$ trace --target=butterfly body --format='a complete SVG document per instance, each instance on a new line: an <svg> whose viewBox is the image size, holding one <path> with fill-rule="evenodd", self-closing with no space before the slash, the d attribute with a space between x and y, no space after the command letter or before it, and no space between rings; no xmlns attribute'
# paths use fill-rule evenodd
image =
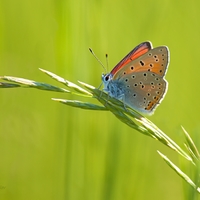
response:
<svg viewBox="0 0 200 200"><path fill-rule="evenodd" d="M104 85L104 89L110 96L123 101L126 104L137 111L151 115L157 106L159 105L166 93L168 84L164 77L166 73L169 61L169 49L165 46L161 46L153 49L150 42L144 42L136 47L124 58L115 66L111 72L107 74L102 76L102 78Z"/></svg>

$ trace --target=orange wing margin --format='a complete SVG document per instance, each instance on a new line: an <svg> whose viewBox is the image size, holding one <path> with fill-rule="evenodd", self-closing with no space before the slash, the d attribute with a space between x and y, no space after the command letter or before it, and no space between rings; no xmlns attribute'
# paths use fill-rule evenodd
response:
<svg viewBox="0 0 200 200"><path fill-rule="evenodd" d="M152 44L149 42L144 42L142 43L137 46L127 55L114 67L110 73L113 75L125 65L132 61L133 60L139 57L147 52L151 49L152 49Z"/></svg>

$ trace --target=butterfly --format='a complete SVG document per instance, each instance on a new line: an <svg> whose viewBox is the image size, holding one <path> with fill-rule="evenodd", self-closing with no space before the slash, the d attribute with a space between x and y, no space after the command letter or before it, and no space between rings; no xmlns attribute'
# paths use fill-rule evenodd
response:
<svg viewBox="0 0 200 200"><path fill-rule="evenodd" d="M104 85L104 89L108 94L110 96L122 101L126 105L127 105L137 111L148 115L152 115L157 107L163 99L167 91L168 87L168 83L165 79L165 75L169 64L169 50L167 46L160 46L153 49L151 42L143 42L137 46L127 55L114 67L110 73L104 74L102 76L102 80Z"/></svg>

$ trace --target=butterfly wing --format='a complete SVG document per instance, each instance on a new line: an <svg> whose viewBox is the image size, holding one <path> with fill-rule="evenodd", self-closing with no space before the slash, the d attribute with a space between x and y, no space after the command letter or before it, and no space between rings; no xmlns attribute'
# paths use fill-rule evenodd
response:
<svg viewBox="0 0 200 200"><path fill-rule="evenodd" d="M160 103L164 97L167 90L167 82L164 78L168 67L169 61L169 49L165 46L161 46L156 48L148 50L148 51L140 56L135 58L135 59L128 62L125 60L126 64L117 71L116 72L113 77L113 81L117 81L123 85L124 97L124 103L137 110L144 113L152 114L155 109ZM128 59L130 61L131 54ZM124 61L122 60L120 63Z"/></svg>
<svg viewBox="0 0 200 200"><path fill-rule="evenodd" d="M136 72L134 75L135 79L131 78L128 74L119 80L122 84L124 88L124 100L123 98L124 103L128 105L134 109L140 112L148 114L152 114L155 109L161 102L165 95L167 91L168 85L167 81L163 78L156 74L151 75L153 74L150 72L145 72L147 76L144 76L143 72Z"/></svg>
<svg viewBox="0 0 200 200"><path fill-rule="evenodd" d="M157 74L162 77L165 75L169 64L169 52L168 47L164 46L161 46L150 50L134 60L130 61L114 74L113 79L116 79L127 74L133 74L136 72L146 72L148 71Z"/></svg>
<svg viewBox="0 0 200 200"><path fill-rule="evenodd" d="M142 43L136 47L127 55L112 69L111 74L113 75L122 68L133 60L134 60L147 52L151 49L152 49L152 44L149 42L144 42Z"/></svg>

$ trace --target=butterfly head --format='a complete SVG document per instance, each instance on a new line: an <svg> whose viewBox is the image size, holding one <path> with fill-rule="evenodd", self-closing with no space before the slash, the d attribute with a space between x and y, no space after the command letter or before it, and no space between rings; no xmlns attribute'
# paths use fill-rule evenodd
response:
<svg viewBox="0 0 200 200"><path fill-rule="evenodd" d="M102 74L102 79L104 86L104 88L107 88L108 85L111 80L112 80L113 76L111 73L107 73L109 74Z"/></svg>

